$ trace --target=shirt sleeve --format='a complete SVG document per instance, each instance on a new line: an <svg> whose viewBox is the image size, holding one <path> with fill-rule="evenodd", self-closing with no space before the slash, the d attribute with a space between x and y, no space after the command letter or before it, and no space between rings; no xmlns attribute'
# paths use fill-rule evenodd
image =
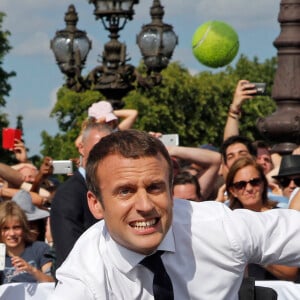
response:
<svg viewBox="0 0 300 300"><path fill-rule="evenodd" d="M38 268L40 269L47 263L52 261L51 257L50 257L46 255L50 253L50 246L46 243L41 241L37 241L32 244L33 250L35 254L36 260L38 264Z"/></svg>
<svg viewBox="0 0 300 300"><path fill-rule="evenodd" d="M264 212L255 212L245 209L238 209L228 214L227 218L224 222L224 226L228 236L236 247L241 252L237 252L241 259L245 259L247 262L261 264L283 264L296 266L300 266L300 212L288 209L277 209Z"/></svg>
<svg viewBox="0 0 300 300"><path fill-rule="evenodd" d="M75 279L71 277L65 276L63 282L63 283L59 281L56 286L54 291L51 296L46 300L61 300L70 299L70 295L72 299L73 300L83 300L81 299L90 300L94 300L96 299L92 293L82 281Z"/></svg>

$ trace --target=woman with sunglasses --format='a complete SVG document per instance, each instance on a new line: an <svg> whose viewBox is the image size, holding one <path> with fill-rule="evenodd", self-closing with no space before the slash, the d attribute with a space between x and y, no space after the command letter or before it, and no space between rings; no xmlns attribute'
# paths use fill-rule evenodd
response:
<svg viewBox="0 0 300 300"><path fill-rule="evenodd" d="M276 202L271 201L267 198L268 182L264 174L263 168L252 159L248 157L242 157L235 162L230 169L226 181L226 188L229 200L229 208L234 209L243 208L259 212L263 212L277 207ZM262 266L251 264L248 267L248 276L253 277L257 280L289 280L293 281L296 280L299 268L280 265L272 265Z"/></svg>
<svg viewBox="0 0 300 300"><path fill-rule="evenodd" d="M267 197L268 189L268 182L264 174L263 168L256 162L252 158L246 157L242 157L235 162L231 167L229 171L228 175L226 179L226 188L229 200L229 207L232 209L241 208L245 208L256 211L264 211L270 209L275 208L277 203L269 200Z"/></svg>

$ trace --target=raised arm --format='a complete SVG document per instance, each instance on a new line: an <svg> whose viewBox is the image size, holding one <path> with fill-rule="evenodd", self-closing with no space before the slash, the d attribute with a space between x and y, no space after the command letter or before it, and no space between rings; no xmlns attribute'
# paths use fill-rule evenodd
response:
<svg viewBox="0 0 300 300"><path fill-rule="evenodd" d="M123 109L119 110L114 110L114 114L120 119L121 119L119 124L118 126L120 130L123 130L130 129L133 125L138 115L138 111L134 109Z"/></svg>
<svg viewBox="0 0 300 300"><path fill-rule="evenodd" d="M30 191L39 193L39 190L40 186L43 180L45 179L53 173L52 158L48 157L44 157L43 161L38 172L37 176L36 176L31 188Z"/></svg>
<svg viewBox="0 0 300 300"><path fill-rule="evenodd" d="M0 177L4 179L4 180L8 182L8 186L19 188L22 184L24 180L24 176L19 172L8 165L1 163L0 164Z"/></svg>
<svg viewBox="0 0 300 300"><path fill-rule="evenodd" d="M214 183L218 175L218 171L220 167L221 157L220 153L213 151L205 149L191 147L175 146L169 146L167 148L171 156L174 156L180 159L188 160L197 164L201 167L203 171L201 175L198 179L201 189L202 196L206 199L211 193L214 187Z"/></svg>
<svg viewBox="0 0 300 300"><path fill-rule="evenodd" d="M13 151L15 154L16 159L21 163L26 163L28 162L27 151L25 145L22 140L16 139L15 140Z"/></svg>
<svg viewBox="0 0 300 300"><path fill-rule="evenodd" d="M239 120L241 116L241 107L244 102L249 99L252 99L254 94L256 93L255 85L249 83L249 81L245 80L240 80L237 85L236 88L233 98L232 102L229 109L227 120L224 130L223 140L225 140L231 136L238 135L239 135Z"/></svg>
<svg viewBox="0 0 300 300"><path fill-rule="evenodd" d="M11 199L16 193L20 191L20 189L18 188L14 188L2 187L0 190L0 196L6 199ZM32 203L37 206L39 207L43 207L45 200L43 197L38 194L39 193L29 191L30 194L32 199Z"/></svg>

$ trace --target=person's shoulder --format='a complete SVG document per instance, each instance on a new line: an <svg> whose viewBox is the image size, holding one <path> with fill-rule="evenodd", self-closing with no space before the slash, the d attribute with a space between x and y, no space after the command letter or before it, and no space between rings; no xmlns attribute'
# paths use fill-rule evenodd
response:
<svg viewBox="0 0 300 300"><path fill-rule="evenodd" d="M55 193L52 202L51 209L54 208L58 201L59 205L62 205L67 204L65 200L65 198L72 198L81 197L81 194L87 192L87 186L85 180L81 174L77 171L75 171L73 175L68 178L67 180L60 184Z"/></svg>
<svg viewBox="0 0 300 300"><path fill-rule="evenodd" d="M76 283L76 280L80 281L83 285L88 287L88 290L93 290L97 294L107 296L105 287L107 284L107 273L105 265L110 262L104 259L102 253L105 249L106 246L104 245L106 241L105 236L106 231L104 225L104 221L99 221L84 232L77 241L69 254L62 264L56 271L56 278L63 283L65 279L72 278Z"/></svg>
<svg viewBox="0 0 300 300"><path fill-rule="evenodd" d="M67 180L60 184L58 190L63 189L71 185L78 184L78 182L80 182L85 185L85 180L81 173L77 170L67 179Z"/></svg>
<svg viewBox="0 0 300 300"><path fill-rule="evenodd" d="M39 257L44 254L49 252L50 251L50 247L46 242L40 241L34 241L34 242L27 244L25 248L24 255L26 256L31 253L31 255L33 255L37 257Z"/></svg>
<svg viewBox="0 0 300 300"><path fill-rule="evenodd" d="M50 247L46 242L40 241L34 241L34 242L30 244L30 247L34 249L46 249L46 250L50 249Z"/></svg>
<svg viewBox="0 0 300 300"><path fill-rule="evenodd" d="M76 268L80 267L81 268L90 268L91 264L96 262L97 259L97 264L99 263L99 259L102 260L101 255L99 254L101 243L105 240L101 238L105 235L103 227L104 227L104 221L100 220L85 231L79 238L74 245L71 251L66 259L62 265L59 269L64 269L73 268L76 264ZM80 261L78 261L78 257L81 257Z"/></svg>
<svg viewBox="0 0 300 300"><path fill-rule="evenodd" d="M197 202L180 199L174 199L174 221L179 222L188 222L188 220L202 221L222 218L224 215L230 213L231 210L224 204L216 201L209 201Z"/></svg>
<svg viewBox="0 0 300 300"><path fill-rule="evenodd" d="M87 229L80 237L76 242L74 248L76 247L80 248L82 247L86 247L86 245L99 245L100 239L101 235L102 236L104 224L104 220L100 220Z"/></svg>

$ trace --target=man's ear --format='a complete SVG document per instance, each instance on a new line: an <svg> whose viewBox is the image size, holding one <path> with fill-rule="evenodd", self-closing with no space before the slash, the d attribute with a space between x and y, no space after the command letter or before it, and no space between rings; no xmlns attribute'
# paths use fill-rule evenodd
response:
<svg viewBox="0 0 300 300"><path fill-rule="evenodd" d="M79 141L77 145L78 151L82 157L83 156L84 156L83 146L82 139L80 142Z"/></svg>
<svg viewBox="0 0 300 300"><path fill-rule="evenodd" d="M225 163L223 159L222 160L222 161L219 168L218 175L222 176L224 179L225 180L229 171L228 167Z"/></svg>
<svg viewBox="0 0 300 300"><path fill-rule="evenodd" d="M103 219L103 209L102 205L98 199L96 197L91 191L88 191L87 194L87 199L89 208L93 216L97 219Z"/></svg>

